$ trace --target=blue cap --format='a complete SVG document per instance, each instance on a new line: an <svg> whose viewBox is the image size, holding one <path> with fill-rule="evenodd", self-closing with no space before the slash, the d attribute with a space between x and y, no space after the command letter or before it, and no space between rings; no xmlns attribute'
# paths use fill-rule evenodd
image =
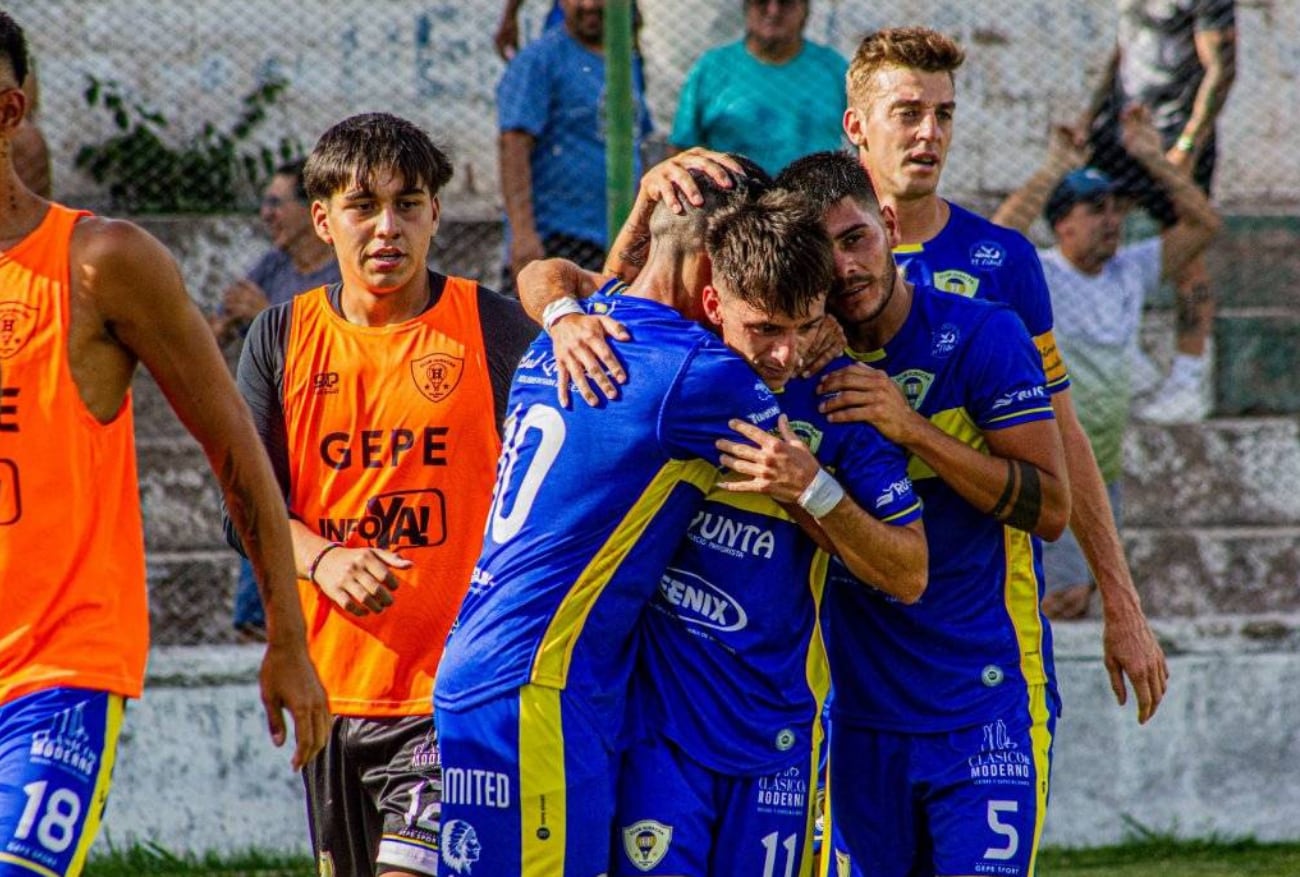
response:
<svg viewBox="0 0 1300 877"><path fill-rule="evenodd" d="M1116 183L1106 174L1094 167L1073 170L1064 176L1053 191L1046 203L1044 215L1049 225L1053 226L1070 211L1075 204L1083 202L1099 202L1116 190Z"/></svg>

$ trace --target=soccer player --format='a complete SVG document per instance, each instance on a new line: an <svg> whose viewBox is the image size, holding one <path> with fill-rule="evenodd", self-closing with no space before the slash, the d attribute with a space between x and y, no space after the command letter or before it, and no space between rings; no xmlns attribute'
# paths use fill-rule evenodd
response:
<svg viewBox="0 0 1300 877"><path fill-rule="evenodd" d="M1097 581L1102 600L1105 662L1115 696L1121 705L1129 699L1123 675L1131 679L1138 703L1138 722L1150 720L1166 691L1169 673L1163 653L1142 612L1097 463L1070 398L1068 376L1053 339L1051 303L1036 252L1022 234L998 226L939 196L937 191L952 136L956 100L953 74L965 58L962 48L943 35L924 28L896 28L866 35L849 65L844 128L883 205L891 213L898 230L897 260L908 280L965 296L1009 304L1024 322L1039 349L1066 453L1072 510L1070 524Z"/></svg>
<svg viewBox="0 0 1300 877"><path fill-rule="evenodd" d="M909 453L911 479L922 502L930 553L930 578L923 598L912 606L888 599L843 574L832 574L823 615L833 684L828 791L839 874L854 866L869 875L1031 875L1046 808L1051 741L1058 709L1048 624L1039 611L1042 578L1039 537L1053 540L1064 530L1070 512L1065 463L1040 357L1021 320L1008 307L947 294L902 278L889 251L897 233L890 210L882 210L860 165L844 153L819 153L793 163L777 181L816 202L836 248L839 288L827 305L844 326L855 364L821 379L822 407L832 422L866 421Z"/></svg>
<svg viewBox="0 0 1300 877"><path fill-rule="evenodd" d="M554 353L548 335L540 336L525 356L512 384L508 427L482 552L437 675L435 704L443 761L443 839L440 875L598 875L609 868L617 753L634 653L635 626L683 534L719 475L716 439L728 433L732 416L768 431L780 413L774 397L743 360L690 318L699 313L698 299L681 279L709 275L702 233L709 214L728 199L724 191L705 184L705 206L678 215L666 206L651 216L653 238L646 266L630 288L613 281L582 305L588 312L608 314L628 327L637 342L616 345L631 379L607 411L583 405L558 407ZM796 313L814 304L807 299L790 303Z"/></svg>
<svg viewBox="0 0 1300 877"><path fill-rule="evenodd" d="M250 327L237 375L287 498L301 600L309 623L308 641L336 716L325 751L304 773L313 848L321 874L433 874L437 871L441 777L430 701L440 649L469 581L488 509L500 442L498 427L512 370L536 331L516 303L465 279L434 273L425 264L440 218L439 192L452 175L452 165L417 125L377 112L345 118L322 135L303 170L316 234L334 248L343 282L310 290L261 313Z"/></svg>
<svg viewBox="0 0 1300 877"><path fill-rule="evenodd" d="M0 11L0 358L4 373L0 397L0 764L0 873L79 875L103 815L127 699L141 695L148 643L145 563L130 388L139 361L150 370L181 420L203 447L258 573L268 614L268 643L261 671L261 689L272 739L280 746L287 735L282 710L288 706L295 724L294 768L311 760L324 744L328 724L325 697L306 650L303 618L292 591L292 560L285 511L264 453L203 316L188 296L175 262L162 244L131 223L88 215L42 199L22 185L13 166L13 139L22 128L28 101L20 87L27 70L26 40L20 26Z"/></svg>
<svg viewBox="0 0 1300 877"><path fill-rule="evenodd" d="M738 875L808 873L812 855L807 843L815 794L820 711L829 684L817 616L829 560L786 509L803 508L817 523L804 519L855 571L893 598L913 603L926 585L926 545L902 452L865 424L830 425L816 407L815 379L791 380L821 313L796 318L769 305L805 283L828 289L835 272L832 252L818 215L793 193L775 192L714 217L708 235L714 280L701 291L704 315L777 393L787 421L775 437L744 423L735 424L744 440L722 440L723 462L734 474L715 488L680 545L641 624L641 652L632 690L631 740L619 778L617 874Z"/></svg>

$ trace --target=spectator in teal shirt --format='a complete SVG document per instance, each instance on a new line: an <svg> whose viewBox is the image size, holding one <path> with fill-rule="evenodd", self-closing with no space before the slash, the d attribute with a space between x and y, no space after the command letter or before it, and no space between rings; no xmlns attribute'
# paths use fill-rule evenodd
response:
<svg viewBox="0 0 1300 877"><path fill-rule="evenodd" d="M670 142L673 152L701 145L717 151L745 154L774 176L791 161L809 153L842 148L846 61L835 49L805 40L803 34L809 11L809 0L745 0L746 32L742 40L708 50L691 69L681 93Z"/></svg>

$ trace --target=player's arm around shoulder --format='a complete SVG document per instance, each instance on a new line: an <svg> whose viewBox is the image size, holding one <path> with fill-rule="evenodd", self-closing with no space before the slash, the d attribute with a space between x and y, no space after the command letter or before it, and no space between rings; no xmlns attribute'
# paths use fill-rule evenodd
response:
<svg viewBox="0 0 1300 877"><path fill-rule="evenodd" d="M72 238L70 256L74 290L117 345L148 368L181 421L202 446L221 487L232 516L262 582L268 618L268 646L262 669L262 693L273 738L278 746L286 736L281 711L287 705L294 716L297 745L292 764L298 769L324 746L329 722L324 692L307 655L304 623L296 593L285 505L250 418L204 317L189 297L174 258L160 242L135 224L121 220L91 218L79 221Z"/></svg>

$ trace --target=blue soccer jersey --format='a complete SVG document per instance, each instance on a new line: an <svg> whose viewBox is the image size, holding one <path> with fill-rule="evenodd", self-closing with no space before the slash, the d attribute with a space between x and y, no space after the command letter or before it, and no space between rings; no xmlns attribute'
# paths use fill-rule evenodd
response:
<svg viewBox="0 0 1300 877"><path fill-rule="evenodd" d="M481 555L442 660L434 691L438 709L464 710L529 684L559 689L583 704L612 742L620 729L625 695L632 668L636 623L693 516L720 473L715 440L731 433L727 419L738 416L766 430L773 428L779 411L775 397L744 362L714 336L665 305L635 297L609 294L609 287L585 302L589 311L609 314L627 325L635 342L615 345L630 378L619 398L598 410L579 404L565 410L556 403L555 359L549 335L541 334L522 359L510 392L508 420Z"/></svg>
<svg viewBox="0 0 1300 877"><path fill-rule="evenodd" d="M895 259L909 282L964 296L1008 305L1023 321L1040 354L1049 392L1057 393L1069 386L1068 375L1054 338L1054 322L1049 289L1036 249L1020 232L997 224L948 201L950 216L944 228L933 238L921 244L907 244L894 249Z"/></svg>
<svg viewBox="0 0 1300 877"><path fill-rule="evenodd" d="M667 736L691 758L710 769L733 776L759 775L786 765L800 752L811 758L813 726L828 685L824 651L816 621L829 559L776 502L763 495L730 492L717 488L697 514L668 569L644 619L636 691L636 715L645 729ZM778 398L794 430L864 509L878 519L900 526L920 518L921 508L907 478L905 454L868 424L831 424L817 411L816 378L792 381ZM849 364L845 358L831 368Z"/></svg>
<svg viewBox="0 0 1300 877"><path fill-rule="evenodd" d="M1040 544L1031 534L1002 524L966 501L916 456L908 464L912 482L923 503L929 550L929 582L920 601L909 606L862 586L836 564L832 570L823 615L835 694L831 717L835 723L916 732L943 731L970 725L1009 702L1022 703L1027 685L1052 683L1050 631L1039 611L1041 574ZM1009 308L944 294L918 284L908 319L883 349L860 357L874 367L884 369L899 385L913 407L946 433L977 449L986 449L985 432L1053 417L1040 359L1022 323Z"/></svg>

